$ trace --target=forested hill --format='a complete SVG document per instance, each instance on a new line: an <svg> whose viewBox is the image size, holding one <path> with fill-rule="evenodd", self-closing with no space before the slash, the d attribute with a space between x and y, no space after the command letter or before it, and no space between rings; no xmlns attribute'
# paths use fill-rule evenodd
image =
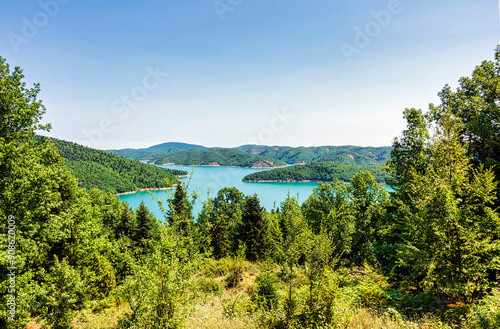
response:
<svg viewBox="0 0 500 329"><path fill-rule="evenodd" d="M250 154L240 150L223 148L212 148L214 149L202 150L198 150L180 151L175 153L162 156L154 160L155 163L160 164L193 165L231 166L261 168L269 168L281 166L286 166L285 162L269 157Z"/></svg>
<svg viewBox="0 0 500 329"><path fill-rule="evenodd" d="M144 188L156 188L165 187L167 181L170 186L178 181L177 175L184 175L188 173L180 170L172 170L149 165L133 160L120 157L100 150L94 149L58 139L50 138L54 143L58 149L60 154L66 161L68 167L77 179L81 187L88 188L96 188L114 193L119 193Z"/></svg>
<svg viewBox="0 0 500 329"><path fill-rule="evenodd" d="M269 146L247 146L238 147L247 153L272 157L283 161L289 164L300 164L320 162L326 161L346 164L361 165L382 165L386 163L392 149L392 147L370 147L348 146L330 146L308 147Z"/></svg>
<svg viewBox="0 0 500 329"><path fill-rule="evenodd" d="M336 179L348 182L354 177L354 175L362 171L369 171L375 178L377 182L384 183L387 175L383 170L383 166L363 166L324 162L317 163L302 165L297 165L283 168L279 168L267 171L258 172L248 175L243 178L244 181L324 181L322 182L332 181Z"/></svg>
<svg viewBox="0 0 500 329"><path fill-rule="evenodd" d="M167 154L175 153L179 151L184 151L193 150L200 149L198 150L207 149L206 147L200 145L183 143L175 142L169 142L147 147L149 148L133 149L129 148L125 149L113 150L107 150L105 151L119 156L136 160L146 160L153 161Z"/></svg>
<svg viewBox="0 0 500 329"><path fill-rule="evenodd" d="M249 154L265 156L274 159L270 161L280 160L288 164L302 164L327 161L347 164L362 165L382 165L386 163L392 149L390 146L384 147L337 146L300 147L278 146L250 145L243 145L232 149L244 151ZM214 153L208 151L220 149L218 148L207 148L200 145L181 143L163 143L146 148L138 149L133 149L107 150L106 152L112 153L127 158L138 160L147 160L153 162L159 163L173 154L182 151L202 150L207 152L206 155L212 157ZM196 164L201 164L201 152L196 152L189 155L182 153L181 159L191 158ZM246 166L242 164L236 164L233 162L232 166ZM188 164L188 160L183 160L184 164Z"/></svg>

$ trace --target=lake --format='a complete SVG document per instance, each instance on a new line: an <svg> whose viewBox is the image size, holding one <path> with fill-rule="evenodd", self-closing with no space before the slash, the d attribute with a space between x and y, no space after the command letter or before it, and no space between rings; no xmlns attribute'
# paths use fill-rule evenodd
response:
<svg viewBox="0 0 500 329"><path fill-rule="evenodd" d="M207 199L207 189L210 189L210 197L215 197L218 191L224 187L235 187L240 191L246 195L252 195L256 193L260 200L261 205L269 212L273 207L286 199L288 193L293 196L298 196L300 204L311 194L314 187L318 186L318 182L243 182L242 178L247 175L255 172L264 171L270 169L257 169L251 168L229 167L189 166L180 166L168 165L159 167L186 170L191 176L179 179L189 186L190 193L194 191L202 195L197 199L194 209L195 216L202 208L202 202ZM152 197L149 192L139 192L132 194L120 195L119 200L128 202L132 208L136 209L143 200L149 210L154 213L156 217L162 219L163 216L156 202ZM151 191L156 198L166 201L174 190L169 190L165 191Z"/></svg>

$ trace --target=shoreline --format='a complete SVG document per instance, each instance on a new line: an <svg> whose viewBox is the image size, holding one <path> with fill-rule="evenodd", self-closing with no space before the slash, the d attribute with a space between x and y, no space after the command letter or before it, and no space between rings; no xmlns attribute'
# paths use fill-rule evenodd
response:
<svg viewBox="0 0 500 329"><path fill-rule="evenodd" d="M237 168L256 169L270 169L283 168L289 166L287 165L272 167L253 167L255 166L250 167L246 166L233 166L213 165L190 165L178 164L170 163L160 164L163 166L179 166L198 167L214 167L233 168ZM182 176L176 176L179 177L184 177Z"/></svg>
<svg viewBox="0 0 500 329"><path fill-rule="evenodd" d="M266 183L275 182L282 183L299 182L297 183L306 182L317 182L328 183L332 183L333 181L313 180L242 180L243 182L252 183ZM377 182L377 184L382 185L387 185L386 182ZM350 182L348 181L343 181L344 184L350 184Z"/></svg>
<svg viewBox="0 0 500 329"><path fill-rule="evenodd" d="M133 194L140 192L149 191L155 191L170 190L175 188L178 184L175 184L171 187L153 188L144 188L132 191L122 192L114 194L114 196L126 195Z"/></svg>
<svg viewBox="0 0 500 329"><path fill-rule="evenodd" d="M241 180L244 182L258 183L263 182L282 182L286 183L293 182L319 182L328 183L332 183L333 181L314 180ZM348 184L350 182L345 182L344 180L344 184Z"/></svg>

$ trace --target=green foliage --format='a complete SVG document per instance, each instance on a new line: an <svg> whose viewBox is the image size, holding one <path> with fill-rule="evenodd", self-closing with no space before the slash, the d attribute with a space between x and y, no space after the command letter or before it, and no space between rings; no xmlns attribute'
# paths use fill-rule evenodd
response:
<svg viewBox="0 0 500 329"><path fill-rule="evenodd" d="M143 249L145 253L152 248L152 244L159 239L160 231L160 224L154 215L150 213L145 204L143 200L136 210L135 215L136 215L137 227L135 231L134 240L136 244L139 248Z"/></svg>
<svg viewBox="0 0 500 329"><path fill-rule="evenodd" d="M302 206L302 210L310 227L316 235L323 231L330 236L333 242L332 251L335 256L339 256L345 253L350 253L352 246L352 237L355 231L355 216L354 218L351 202L352 198L349 187L340 181L336 180L330 184L324 183L319 183L318 187L314 188L312 193Z"/></svg>
<svg viewBox="0 0 500 329"><path fill-rule="evenodd" d="M174 193L173 197L168 200L169 204L169 209L167 212L167 221L169 225L174 227L177 230L183 235L189 235L193 225L193 216L192 212L194 200L190 202L188 193L187 186L185 187L182 182L179 182Z"/></svg>
<svg viewBox="0 0 500 329"><path fill-rule="evenodd" d="M243 265L241 261L234 263L228 275L225 280L226 286L228 288L233 288L238 286L239 284L243 279Z"/></svg>
<svg viewBox="0 0 500 329"><path fill-rule="evenodd" d="M440 118L435 136L430 147L432 156L424 176L414 170L410 182L410 201L407 206L410 210L408 215L403 260L412 266L413 272L424 277L420 285L424 288L438 288L463 301L469 301L474 295L490 286L487 273L491 270L498 270L500 265L500 241L494 237L500 233L500 219L492 208L496 198L495 191L496 185L493 174L480 168L471 170L470 161L466 156L464 147L460 144L461 128L461 120L448 113Z"/></svg>
<svg viewBox="0 0 500 329"><path fill-rule="evenodd" d="M238 231L241 224L241 218L244 206L244 195L240 191L233 187L226 187L218 191L216 198L207 198L199 215L197 224L198 228L210 237L210 246L214 257L218 259L226 257L231 253L236 254L239 243Z"/></svg>
<svg viewBox="0 0 500 329"><path fill-rule="evenodd" d="M466 145L467 154L472 160L475 167L482 163L487 169L492 169L495 173L497 181L500 177L500 166L498 166L500 159L500 130L497 123L500 118L500 109L499 105L500 95L498 88L500 81L500 45L495 48L495 61L484 61L474 69L471 77L462 77L459 81L459 86L456 91L452 91L449 85L445 86L439 94L441 102L440 106L430 105L430 115L437 122L443 114L449 111L454 115L460 118L464 124L462 140Z"/></svg>
<svg viewBox="0 0 500 329"><path fill-rule="evenodd" d="M316 311L316 306L318 303L319 293L318 293L325 277L325 273L328 267L332 266L338 259L332 259L332 241L326 233L322 232L321 233L312 237L311 247L307 251L305 259L305 275L308 281L307 285L309 290L308 303L309 313L313 315Z"/></svg>
<svg viewBox="0 0 500 329"><path fill-rule="evenodd" d="M280 300L280 296L278 292L278 288L279 278L275 275L268 271L264 271L259 274L256 279L257 285L255 293L252 296L252 301L257 304L258 307L262 308L267 311L271 311L277 307Z"/></svg>
<svg viewBox="0 0 500 329"><path fill-rule="evenodd" d="M66 260L59 261L56 256L54 265L49 272L45 274L46 278L44 288L44 293L40 310L47 321L53 324L51 328L71 328L71 313L78 305L81 301L80 296L85 293L85 285L76 269L70 266Z"/></svg>
<svg viewBox="0 0 500 329"><path fill-rule="evenodd" d="M352 212L355 219L355 230L352 237L351 260L356 264L360 265L366 262L373 264L377 263L375 245L381 242L382 238L381 233L384 229L383 224L383 218L389 197L384 187L380 186L369 172L360 172L354 176L349 187Z"/></svg>
<svg viewBox="0 0 500 329"><path fill-rule="evenodd" d="M248 175L243 178L244 181L315 181L330 182L335 180L339 180L347 182L351 181L355 174L364 171L368 171L375 177L377 182L384 183L388 176L383 170L383 166L360 166L337 163L321 162L311 164L291 166L283 168L279 168L267 171L256 172Z"/></svg>
<svg viewBox="0 0 500 329"><path fill-rule="evenodd" d="M467 316L464 327L482 329L491 329L498 328L500 321L500 292L497 290L493 290L491 294L485 297L472 306L470 312Z"/></svg>
<svg viewBox="0 0 500 329"><path fill-rule="evenodd" d="M79 186L89 189L96 188L114 193L119 193L129 191L133 191L142 188L160 188L165 187L166 179L170 186L178 182L176 175L186 175L186 172L178 170L173 170L150 165L124 158L99 150L83 146L73 143L51 138L51 139L58 149L61 156L65 158L68 167L79 182Z"/></svg>
<svg viewBox="0 0 500 329"><path fill-rule="evenodd" d="M224 289L220 283L214 279L212 278L205 278L198 280L196 283L196 288L206 293L212 293L210 294L220 295Z"/></svg>
<svg viewBox="0 0 500 329"><path fill-rule="evenodd" d="M249 167L261 167L268 168L287 165L282 161L273 158L250 154L236 149L218 148L213 148L215 149L181 151L154 159L152 161L160 164L169 163L179 165L215 165L226 166Z"/></svg>
<svg viewBox="0 0 500 329"><path fill-rule="evenodd" d="M264 259L265 254L268 246L267 231L268 226L264 214L263 215L264 210L260 205L259 200L256 195L253 196L248 196L246 200L242 216L240 229L239 230L239 237L246 247L246 259L253 261Z"/></svg>
<svg viewBox="0 0 500 329"><path fill-rule="evenodd" d="M134 275L128 277L121 288L122 295L130 305L131 312L120 321L118 328L179 328L184 320L187 310L184 306L189 298L188 291L191 284L190 277L194 272L198 263L198 254L192 254L185 246L186 240L179 239L178 232L168 226L161 229L160 240L155 244L153 253L141 263L133 266Z"/></svg>
<svg viewBox="0 0 500 329"><path fill-rule="evenodd" d="M403 131L402 136L394 139L393 146L393 150L387 164L387 170L393 178L388 180L388 183L396 187L400 195L404 197L406 190L406 184L411 180L412 170L424 175L429 156L428 146L429 140L429 133L427 127L429 123L428 120L421 110L412 108L404 110L403 116L407 121L407 129Z"/></svg>
<svg viewBox="0 0 500 329"><path fill-rule="evenodd" d="M288 196L286 200L281 203L281 210L278 215L281 231L281 252L278 261L282 266L288 282L288 286L285 305L286 320L288 324L294 317L296 309L296 300L293 294L293 268L298 265L300 259L304 257L309 252L311 245L311 233L303 216L299 205L298 204L298 199Z"/></svg>
<svg viewBox="0 0 500 329"><path fill-rule="evenodd" d="M0 102L1 106L0 115L0 140L4 143L8 143L14 140L21 142L32 138L36 130L50 130L50 124L43 125L39 123L42 117L45 112L45 108L40 100L37 99L40 88L39 84L34 84L33 88L29 89L26 88L26 83L21 80L25 79L21 69L17 67L11 72L10 67L4 58L0 57Z"/></svg>

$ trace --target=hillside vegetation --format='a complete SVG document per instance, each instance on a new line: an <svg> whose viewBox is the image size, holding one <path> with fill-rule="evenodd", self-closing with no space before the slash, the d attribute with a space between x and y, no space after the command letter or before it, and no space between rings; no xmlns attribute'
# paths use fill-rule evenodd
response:
<svg viewBox="0 0 500 329"><path fill-rule="evenodd" d="M377 182L381 183L385 182L387 174L383 170L383 166L363 166L326 162L317 163L302 165L298 165L282 168L278 168L271 170L253 173L248 175L243 178L244 181L317 181L330 182L337 179L348 183L356 174L362 171L368 171L374 176Z"/></svg>
<svg viewBox="0 0 500 329"><path fill-rule="evenodd" d="M95 188L108 192L118 193L145 188L160 188L170 186L178 182L176 175L186 175L186 172L179 170L172 170L149 165L133 160L124 158L99 150L79 145L78 144L57 139L51 138L50 140L54 143L62 157L65 159L68 167L72 173L77 179L80 186L88 189Z"/></svg>
<svg viewBox="0 0 500 329"><path fill-rule="evenodd" d="M250 154L255 154L272 157L283 161L289 164L299 164L329 161L344 164L361 165L382 165L386 163L392 149L392 147L369 147L347 146L330 146L308 147L269 146L243 146L238 148Z"/></svg>
<svg viewBox="0 0 500 329"><path fill-rule="evenodd" d="M214 149L181 151L160 157L152 161L158 164L194 165L234 166L242 167L267 168L282 166L287 164L284 162L273 158L257 155L253 155L237 149L215 148Z"/></svg>
<svg viewBox="0 0 500 329"><path fill-rule="evenodd" d="M333 162L356 165L382 165L386 163L392 149L392 147L370 147L346 146L293 147L282 146L243 145L234 149L243 151L252 155L258 155L270 158L273 161L280 160L287 164L302 164L318 162ZM159 163L166 159L176 159L172 154L183 151L189 151L196 150L204 152L198 152L188 155L181 153L181 159L185 164L192 163L200 164L202 160L210 162L211 159L200 159L204 156L209 158L214 156L214 152L209 152L221 148L206 148L200 145L177 143L165 143L142 149L132 149L108 150L106 151L120 156L137 160L147 160L153 162ZM233 160L231 166L248 166L245 164L237 164ZM243 158L245 162L248 158ZM221 161L221 158L215 159Z"/></svg>
<svg viewBox="0 0 500 329"><path fill-rule="evenodd" d="M174 153L180 151L185 151L198 149L200 150L208 148L200 145L183 143L172 142L168 142L148 147L149 148L133 149L129 148L125 149L113 150L107 150L105 151L119 156L136 160L149 160L153 161L167 154Z"/></svg>

